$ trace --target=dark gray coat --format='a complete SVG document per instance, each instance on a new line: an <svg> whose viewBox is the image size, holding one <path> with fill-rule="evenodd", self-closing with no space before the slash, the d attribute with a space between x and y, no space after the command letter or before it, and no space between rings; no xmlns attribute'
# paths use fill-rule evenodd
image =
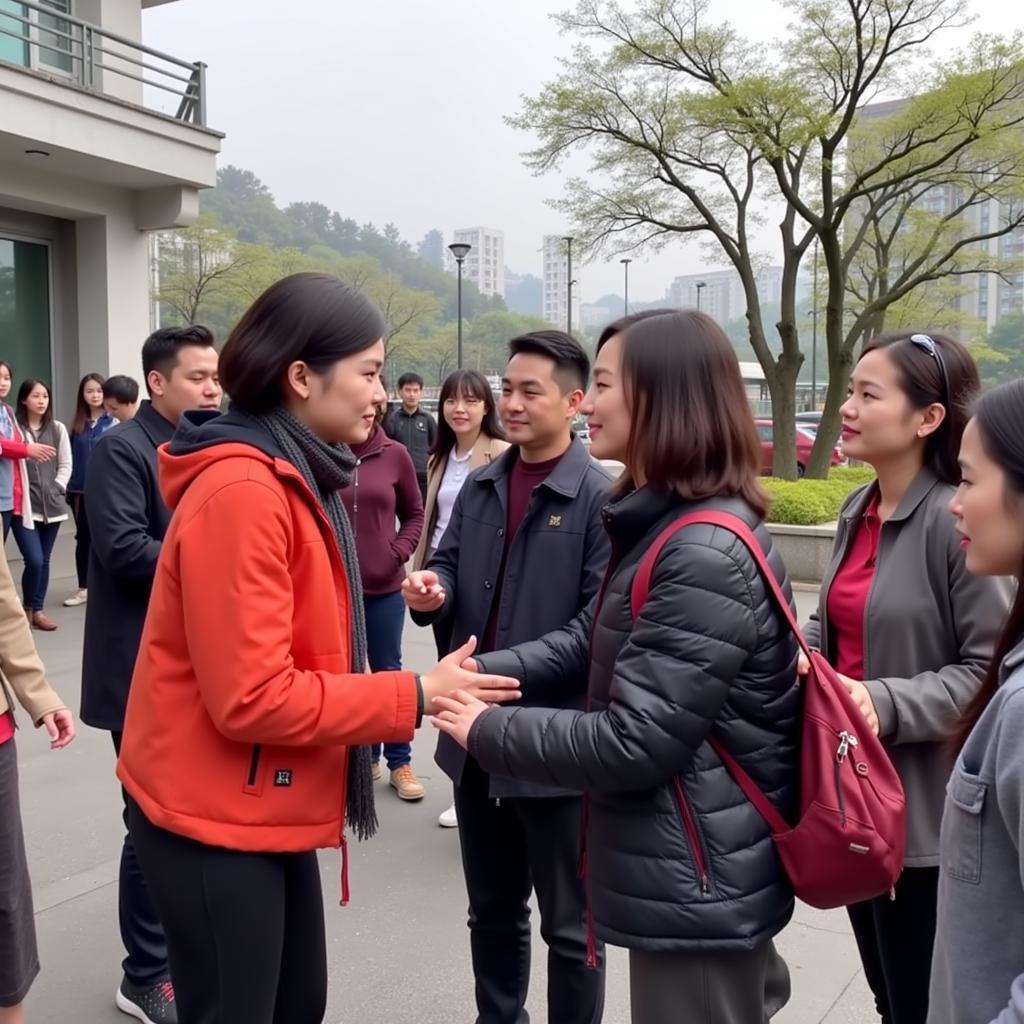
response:
<svg viewBox="0 0 1024 1024"><path fill-rule="evenodd" d="M418 477L425 480L428 472L429 456L437 436L437 423L429 413L420 408L413 414L407 413L404 406L400 405L386 417L382 427L388 436L406 447L413 461Z"/></svg>
<svg viewBox="0 0 1024 1024"><path fill-rule="evenodd" d="M751 950L779 932L791 917L794 899L765 822L736 786L705 739L713 730L786 817L795 815L798 785L797 756L800 702L796 671L797 645L747 549L731 532L696 524L677 532L659 556L647 602L634 625L629 591L639 562L660 531L685 512L704 507L734 512L753 528L787 594L790 585L769 534L743 501L715 500L698 505L643 489L609 506L604 514L614 549L604 599L562 630L530 643L479 658L485 670L520 678L525 692L542 691L589 668L589 712L518 707L489 710L478 719L470 736L470 751L485 769L548 784L585 789L590 804L587 837L588 881L597 934L609 943L650 952Z"/></svg>
<svg viewBox="0 0 1024 1024"><path fill-rule="evenodd" d="M157 413L148 401L142 404L135 418L109 430L99 442L91 458L84 496L91 535L83 662L81 720L94 727L116 731L122 730L127 700L157 564L171 515L159 491L157 447L170 441L176 427Z"/></svg>
<svg viewBox="0 0 1024 1024"><path fill-rule="evenodd" d="M598 592L608 558L609 542L601 521L601 510L607 500L611 481L579 440L574 438L566 454L532 497L521 525L510 546L502 580L495 646L502 649L527 640L533 640L571 621ZM413 613L413 620L422 625L435 621L451 624L453 649L472 635L483 640L502 567L508 500L508 476L519 454L514 447L468 477L456 501L447 531L427 567L438 574L447 596L445 606L432 616ZM523 688L523 704L562 707L582 707L586 688L586 669L582 666L577 672L547 681L543 687ZM548 787L492 775L489 794L494 797L566 795L579 787ZM461 779L466 752L445 735L440 735L436 762L456 784Z"/></svg>
<svg viewBox="0 0 1024 1024"><path fill-rule="evenodd" d="M977 690L991 660L997 636L1009 607L1011 588L1008 580L970 575L949 508L954 489L925 468L917 477L893 515L882 525L875 571L865 612L864 635L865 683L879 716L880 735L901 778L907 800L907 838L905 864L910 867L937 866L939 834L946 783L952 763L947 743L951 728ZM834 638L828 618L827 595L876 489L875 483L854 491L841 510L832 560L822 584L819 608L804 630L809 642L834 662Z"/></svg>

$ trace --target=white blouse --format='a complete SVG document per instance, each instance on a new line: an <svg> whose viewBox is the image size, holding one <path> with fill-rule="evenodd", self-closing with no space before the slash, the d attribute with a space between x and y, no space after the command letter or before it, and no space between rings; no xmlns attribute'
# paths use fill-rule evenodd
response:
<svg viewBox="0 0 1024 1024"><path fill-rule="evenodd" d="M436 499L437 520L431 542L431 550L436 550L449 524L456 499L470 471L471 450L461 457L457 455L457 450L454 446L450 451Z"/></svg>

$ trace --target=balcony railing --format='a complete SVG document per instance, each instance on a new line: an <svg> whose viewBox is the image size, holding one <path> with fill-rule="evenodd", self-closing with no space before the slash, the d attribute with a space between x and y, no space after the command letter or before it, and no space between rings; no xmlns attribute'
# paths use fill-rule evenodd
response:
<svg viewBox="0 0 1024 1024"><path fill-rule="evenodd" d="M147 89L154 89L178 99L174 118L200 126L206 126L206 108L205 63L184 61L118 35L65 13L59 2L37 3L30 0L0 0L0 61L40 71L89 91L123 97L125 90L113 88L114 80L108 76L139 83L139 97Z"/></svg>

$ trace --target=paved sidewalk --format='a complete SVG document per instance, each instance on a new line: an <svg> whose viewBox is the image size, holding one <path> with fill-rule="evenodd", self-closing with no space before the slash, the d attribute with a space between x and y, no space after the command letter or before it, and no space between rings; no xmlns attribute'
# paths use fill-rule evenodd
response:
<svg viewBox="0 0 1024 1024"><path fill-rule="evenodd" d="M474 1019L463 888L456 833L437 828L436 817L449 803L450 788L432 762L433 736L429 725L419 734L413 761L429 789L424 802L402 805L383 783L378 791L382 831L372 843L355 847L351 872L353 897L350 907L339 908L339 857L332 851L321 854L330 960L329 1024L386 1021L390 1024L467 1024ZM112 1008L121 952L117 928L117 863L121 834L119 793L113 775L113 753L108 735L85 728L70 750L51 754L41 736L23 728L18 737L23 813L34 882L43 971L29 1000L31 1024L117 1024L128 1019ZM778 943L792 970L793 999L776 1020L785 1024L865 1024L875 1020L844 912L822 914L802 907ZM49 610L61 628L55 634L35 634L53 683L72 706L78 708L81 638L84 609L63 609L59 603L72 591L70 531L59 542ZM611 951L606 1024L628 1023L628 971L623 951ZM433 663L432 635L408 625L404 647L408 666L422 671ZM538 936L530 1008L534 1022L544 1022L544 948ZM816 596L800 593L801 612L805 616Z"/></svg>

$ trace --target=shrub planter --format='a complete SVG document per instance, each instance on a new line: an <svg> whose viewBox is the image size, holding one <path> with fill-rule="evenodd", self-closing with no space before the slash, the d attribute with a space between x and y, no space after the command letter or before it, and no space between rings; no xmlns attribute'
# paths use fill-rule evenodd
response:
<svg viewBox="0 0 1024 1024"><path fill-rule="evenodd" d="M766 524L774 543L786 566L790 579L794 582L820 584L830 561L836 532L837 524L833 522L819 525L802 526L773 523Z"/></svg>

